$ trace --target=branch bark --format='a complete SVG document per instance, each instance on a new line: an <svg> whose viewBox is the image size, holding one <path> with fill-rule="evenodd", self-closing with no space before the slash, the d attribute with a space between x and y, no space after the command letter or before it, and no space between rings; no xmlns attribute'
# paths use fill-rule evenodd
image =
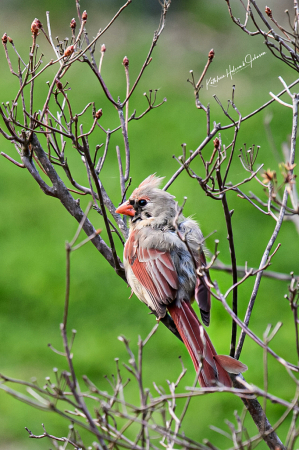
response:
<svg viewBox="0 0 299 450"><path fill-rule="evenodd" d="M43 149L36 135L33 133L32 138L30 143L33 151L47 174L53 185L50 189L47 185L48 190L44 190L44 183L41 177L37 177L36 172L38 171L30 170L30 167L28 163L28 157L22 158L23 163L28 165L28 169L35 178L37 182L47 195L51 195L58 198L67 211L80 223L84 217L84 213L79 204L72 196L50 162L47 155ZM113 255L111 250L100 236L96 235L91 241L96 248L113 268L115 270L115 265ZM84 221L83 230L88 237L95 233L95 229L88 218ZM126 280L124 269L120 259L119 264L120 268L119 275L125 282Z"/></svg>

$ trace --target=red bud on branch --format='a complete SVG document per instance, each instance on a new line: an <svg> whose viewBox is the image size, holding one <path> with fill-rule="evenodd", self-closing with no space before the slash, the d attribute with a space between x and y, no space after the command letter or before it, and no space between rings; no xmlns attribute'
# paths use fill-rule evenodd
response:
<svg viewBox="0 0 299 450"><path fill-rule="evenodd" d="M42 25L39 19L35 18L31 25L31 31L33 34L33 35L37 36L39 33L39 29L43 28L42 27Z"/></svg>
<svg viewBox="0 0 299 450"><path fill-rule="evenodd" d="M213 49L211 49L208 55L208 59L212 61L215 55L215 53Z"/></svg>
<svg viewBox="0 0 299 450"><path fill-rule="evenodd" d="M102 114L103 114L102 109L98 109L100 110L96 111L95 116L97 120L101 118Z"/></svg>
<svg viewBox="0 0 299 450"><path fill-rule="evenodd" d="M126 67L130 66L129 65L129 60L126 55L123 59L123 65Z"/></svg>
<svg viewBox="0 0 299 450"><path fill-rule="evenodd" d="M74 45L71 45L69 46L65 49L64 56L67 56L65 57L72 55L72 54L74 51Z"/></svg>
<svg viewBox="0 0 299 450"><path fill-rule="evenodd" d="M76 22L75 18L73 18L70 23L70 27L73 29L77 28L76 27Z"/></svg>
<svg viewBox="0 0 299 450"><path fill-rule="evenodd" d="M215 140L213 140L214 148L217 149L219 148L220 142L218 138L215 138Z"/></svg>
<svg viewBox="0 0 299 450"><path fill-rule="evenodd" d="M61 91L63 90L63 86L60 80L58 79L56 79L56 84L57 88Z"/></svg>
<svg viewBox="0 0 299 450"><path fill-rule="evenodd" d="M272 11L267 5L265 8L265 12L268 16L268 17L272 18Z"/></svg>

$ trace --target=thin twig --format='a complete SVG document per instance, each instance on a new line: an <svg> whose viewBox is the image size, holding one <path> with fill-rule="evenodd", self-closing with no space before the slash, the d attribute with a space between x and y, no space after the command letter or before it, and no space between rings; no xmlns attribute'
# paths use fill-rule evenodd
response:
<svg viewBox="0 0 299 450"><path fill-rule="evenodd" d="M286 187L284 191L283 197L282 204L275 228L265 250L262 258L260 263L260 267L264 266L269 256L272 247L276 240L282 224L284 217L287 203L288 195L288 188ZM291 141L290 164L294 164L296 144L296 140L298 121L298 105L299 97L296 93L293 98L293 113L292 136ZM257 295L263 273L263 270L257 274L256 279L250 300L247 309L244 321L244 325L248 326ZM246 334L243 329L242 331L239 340L236 353L236 358L239 359L243 346Z"/></svg>

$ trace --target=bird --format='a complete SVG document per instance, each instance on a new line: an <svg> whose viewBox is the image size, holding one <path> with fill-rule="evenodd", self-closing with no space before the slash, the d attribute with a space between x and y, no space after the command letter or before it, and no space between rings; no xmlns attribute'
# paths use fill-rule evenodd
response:
<svg viewBox="0 0 299 450"><path fill-rule="evenodd" d="M138 298L149 307L159 321L169 313L173 320L181 338L189 353L198 376L198 381L202 387L211 387L219 385L231 387L232 383L229 373L237 373L245 371L247 367L239 361L227 355L218 355L206 331L197 316L191 304L195 300L199 307L202 321L204 325L209 326L210 322L211 298L210 287L212 286L206 264L203 235L196 221L191 218L185 218L179 208L174 196L158 188L164 179L153 174L145 179L133 192L129 198L116 209L116 212L130 217L129 235L124 247L124 256L123 261L127 280L129 285Z"/></svg>

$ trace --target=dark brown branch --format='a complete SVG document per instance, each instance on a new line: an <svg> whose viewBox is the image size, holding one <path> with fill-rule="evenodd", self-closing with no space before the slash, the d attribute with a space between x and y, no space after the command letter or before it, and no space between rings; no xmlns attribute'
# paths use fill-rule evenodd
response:
<svg viewBox="0 0 299 450"><path fill-rule="evenodd" d="M263 256L261 260L260 267L264 266L269 256L272 247L277 237L279 232L285 215L288 196L288 191L287 186L284 191L283 199L282 204L275 228L264 252ZM295 94L293 97L293 113L292 136L290 158L290 164L294 164L296 144L297 129L298 123L298 106L299 96ZM248 326L257 295L263 273L261 270L257 275L253 290L251 296L246 313L244 322L246 326ZM246 334L244 330L242 330L237 349L236 354L237 359L240 357Z"/></svg>
<svg viewBox="0 0 299 450"><path fill-rule="evenodd" d="M18 162L12 158L8 155L3 152L0 153L0 154L10 161L11 162L17 166L21 168L25 168L25 165Z"/></svg>
<svg viewBox="0 0 299 450"><path fill-rule="evenodd" d="M114 100L102 77L102 76L98 70L97 67L92 64L84 54L84 62L86 62L92 70L98 79L105 94L108 100L117 108L118 106L117 102Z"/></svg>
<svg viewBox="0 0 299 450"><path fill-rule="evenodd" d="M46 431L41 435L36 435L31 432L26 426L25 428L29 435L29 438L38 439L42 439L46 437L53 440L67 443L78 449L78 445L76 444L71 440L66 437L64 437L60 438L53 435L48 434Z"/></svg>
<svg viewBox="0 0 299 450"><path fill-rule="evenodd" d="M126 161L124 177L124 182L127 182L129 178L130 166L130 153L128 137L127 129L123 111L120 107L118 110L118 112L121 124L121 126L124 142L125 147Z"/></svg>
<svg viewBox="0 0 299 450"><path fill-rule="evenodd" d="M164 0L164 3L162 7L162 11L161 15L159 28L156 30L154 34L152 43L144 63L131 89L129 93L126 97L122 105L123 106L125 105L133 93L139 82L143 74L151 59L151 55L165 26L165 21L167 12L170 6L170 1L168 0Z"/></svg>
<svg viewBox="0 0 299 450"><path fill-rule="evenodd" d="M232 307L233 311L236 316L238 315L238 300L237 281L238 283L237 274L237 266L235 250L233 234L232 223L232 217L233 211L230 211L227 203L226 194L223 194L221 198L223 208L225 217L228 235L227 238L228 239L231 258L232 268L233 284L235 287L233 290L233 296ZM234 357L235 355L236 344L237 334L237 324L233 319L232 324L231 344L230 349L230 356ZM222 183L222 179L220 171L220 167L216 171L217 178L218 180L219 190L222 190L224 187Z"/></svg>
<svg viewBox="0 0 299 450"><path fill-rule="evenodd" d="M284 450L285 448L283 444L273 429L260 404L256 398L252 399L252 398L241 397L241 399L256 425L259 432L261 436L271 450ZM231 375L233 382L233 386L238 389L244 388L244 385L239 381L240 375L238 377Z"/></svg>
<svg viewBox="0 0 299 450"><path fill-rule="evenodd" d="M237 317L227 303L225 298L220 292L216 282L214 282L214 286L217 292L217 296L212 292L213 296L222 303L225 309L241 328L243 333L247 335L262 348L266 350L270 354L280 363L285 367L295 372L299 372L299 367L287 361L278 355L269 347L265 345L263 341L254 334L248 327L248 326Z"/></svg>
<svg viewBox="0 0 299 450"><path fill-rule="evenodd" d="M286 274L267 270L263 273L263 277L268 278L274 279L282 281L291 281L292 277L292 275L290 274ZM211 270L223 271L225 272L232 273L232 269L231 265L226 265L222 263L218 260L218 262L214 263L211 268ZM244 277L245 273L245 267L241 266L237 266L237 274L238 278L240 278ZM252 269L255 271L258 269Z"/></svg>
<svg viewBox="0 0 299 450"><path fill-rule="evenodd" d="M122 274L124 270L118 257L116 251L113 239L111 232L107 215L104 202L102 193L99 180L95 171L95 168L91 159L90 155L89 150L85 144L85 152L84 152L87 164L92 176L93 180L95 184L100 204L101 209L105 224L106 229L111 247L111 250L113 258L113 262L114 262L113 266L117 274Z"/></svg>
<svg viewBox="0 0 299 450"><path fill-rule="evenodd" d="M96 435L101 446L101 450L108 450L102 437L89 411L83 398L80 394L80 388L76 378L76 376L73 364L67 337L67 328L66 330L68 312L69 300L70 274L70 257L71 247L67 242L66 247L67 262L66 267L66 288L65 303L63 323L61 325L61 331L63 339L64 347L68 364L71 374L71 380L66 373L65 377L76 401L79 407L83 412L87 420L92 431ZM80 227L84 228L84 224L87 219L85 214L83 218L80 222Z"/></svg>
<svg viewBox="0 0 299 450"><path fill-rule="evenodd" d="M78 203L75 201L49 161L47 156L40 144L35 134L33 134L31 144L32 148L43 167L46 171L50 179L53 184L53 188L51 188L48 195L56 196L71 215L80 223L84 215L84 214ZM93 244L113 268L115 268L114 260L111 249L106 244L102 238L97 234L91 241ZM87 236L94 234L96 230L94 228L89 219L86 219L83 229ZM124 271L121 264L118 270L119 270L118 274L122 279L126 280ZM37 180L40 186L40 180ZM26 165L25 161L22 162Z"/></svg>
<svg viewBox="0 0 299 450"><path fill-rule="evenodd" d="M121 156L119 146L116 146L116 150L118 162L119 169L120 179L121 192L122 202L126 199L124 197L125 189L125 183L123 171Z"/></svg>
<svg viewBox="0 0 299 450"><path fill-rule="evenodd" d="M95 170L97 175L99 175L102 169L107 155L109 144L111 133L109 129L106 132L106 139L104 151L103 156L100 158L99 159L98 163L96 166Z"/></svg>
<svg viewBox="0 0 299 450"><path fill-rule="evenodd" d="M190 162L197 156L198 156L201 151L213 138L219 130L221 127L219 123L218 125L214 126L214 127L209 136L207 136L204 140L199 146L186 161L185 164L180 167L166 184L163 188L163 190L167 190L170 186L176 179L179 175L179 174L183 172L186 166L189 166Z"/></svg>

